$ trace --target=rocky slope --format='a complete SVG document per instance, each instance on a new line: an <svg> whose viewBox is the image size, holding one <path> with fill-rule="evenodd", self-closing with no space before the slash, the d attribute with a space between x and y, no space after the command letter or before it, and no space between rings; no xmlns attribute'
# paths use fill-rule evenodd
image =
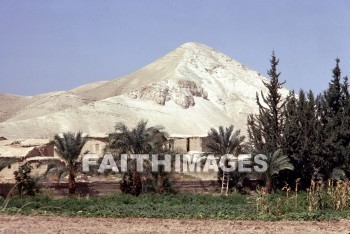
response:
<svg viewBox="0 0 350 234"><path fill-rule="evenodd" d="M133 73L118 79L93 83L82 86L69 91L56 92L30 97L23 97L8 95L0 95L0 135L10 138L46 138L63 131L76 131L80 130L89 134L99 136L112 131L114 124L118 121L122 121L131 126L141 119L146 119L151 124L162 124L171 135L184 136L197 136L206 135L210 127L233 124L245 134L246 130L246 118L249 113L256 113L257 109L255 98L255 92L266 91L262 81L267 79L256 72L223 54L213 49L198 43L186 43L163 57ZM289 90L283 89L283 95L287 94Z"/></svg>

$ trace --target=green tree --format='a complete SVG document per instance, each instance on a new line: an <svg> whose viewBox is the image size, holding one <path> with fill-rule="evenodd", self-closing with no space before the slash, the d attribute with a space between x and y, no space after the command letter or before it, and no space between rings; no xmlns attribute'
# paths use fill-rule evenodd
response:
<svg viewBox="0 0 350 234"><path fill-rule="evenodd" d="M321 155L326 163L324 165L321 169L321 173L325 179L329 178L333 169L337 168L341 168L349 173L349 169L347 163L349 160L349 142L350 138L349 131L350 133L349 98L348 81L347 77L343 78L344 82L342 84L341 71L339 64L341 59L337 58L336 60L336 64L332 71L333 75L328 88L319 98L320 106L320 120L322 125L323 137L323 150L321 151Z"/></svg>
<svg viewBox="0 0 350 234"><path fill-rule="evenodd" d="M216 128L211 128L208 134L208 137L210 140L207 145L207 146L211 151L212 152L221 156L227 154L234 154L234 155L241 151L244 146L243 147L243 142L245 138L244 136L240 136L240 130L238 130L234 131L234 127L235 126L231 125L228 127L224 128L223 126L219 126L218 130L214 129Z"/></svg>
<svg viewBox="0 0 350 234"><path fill-rule="evenodd" d="M68 172L68 185L69 195L75 194L75 179L77 167L77 161L79 157L84 146L88 140L87 136L83 137L81 132L76 133L66 132L60 137L57 133L54 137L54 143L55 149L58 154L65 162L66 169Z"/></svg>
<svg viewBox="0 0 350 234"><path fill-rule="evenodd" d="M16 183L17 181L17 185L18 191L20 196L26 195L33 196L40 191L40 187L35 179L30 175L31 171L34 168L27 162L20 166L19 166L18 170L14 172Z"/></svg>
<svg viewBox="0 0 350 234"><path fill-rule="evenodd" d="M167 140L167 133L163 131L165 127L157 126L147 127L147 121L142 120L138 122L136 127L130 130L124 123L120 122L116 124L115 128L115 132L108 134L109 143L106 148L111 152L118 154L124 153L131 154L145 154L154 152L158 152L163 148L165 143Z"/></svg>
<svg viewBox="0 0 350 234"><path fill-rule="evenodd" d="M341 141L340 148L340 152L343 156L344 164L342 168L346 173L349 177L350 175L350 99L349 90L348 77L346 76L342 85L342 99L343 107L342 116L341 121L342 119L342 124L340 129Z"/></svg>
<svg viewBox="0 0 350 234"><path fill-rule="evenodd" d="M298 104L293 92L289 97L288 108L290 119L286 120L285 116L286 112L285 106L287 101L283 99L280 91L284 82L279 81L280 73L277 69L279 62L273 51L270 61L271 67L267 72L270 78L268 82L263 82L267 90L267 94L261 93L262 95L256 94L256 99L259 110L257 115L252 114L248 116L248 130L249 142L253 152L268 155L268 160L269 170L264 175L268 191L271 192L273 187L273 179L282 171L286 169L294 169L293 164L291 164L289 157L282 153L282 149L286 147L285 139L285 127L289 128L287 137L293 144L288 146L288 148L294 148L297 141L293 143L292 139L296 140L299 136L298 132L294 130L292 126L298 122L297 109Z"/></svg>
<svg viewBox="0 0 350 234"><path fill-rule="evenodd" d="M333 79L330 81L328 89L324 92L324 100L326 104L326 111L330 117L334 117L338 114L342 112L343 106L343 93L341 81L341 70L339 66L340 60L338 57L336 60L336 65L333 69L332 71L333 75Z"/></svg>
<svg viewBox="0 0 350 234"><path fill-rule="evenodd" d="M268 74L270 78L269 82L263 82L268 91L267 96L265 96L262 91L261 94L262 102L257 92L256 99L259 110L259 115L252 115L248 116L248 134L250 143L252 147L256 150L260 152L270 152L275 150L281 147L283 143L282 132L283 132L284 124L283 110L285 103L282 99L280 92L280 90L285 82L280 83L279 78L280 74L277 70L277 66L279 61L276 57L273 51L271 61L270 59L271 67L269 71L268 69Z"/></svg>
<svg viewBox="0 0 350 234"><path fill-rule="evenodd" d="M279 180L284 181L293 186L296 179L300 179L299 185L303 188L309 187L311 177L317 172L319 167L324 163L319 156L320 142L319 140L320 126L315 99L311 90L307 94L301 89L297 99L294 93L291 93L287 99L285 107L285 127L283 133L284 141L282 149L284 153L290 157L291 161L295 167L293 173L288 172L279 174Z"/></svg>
<svg viewBox="0 0 350 234"><path fill-rule="evenodd" d="M211 128L208 134L209 141L207 144L208 149L213 153L221 157L222 156L229 154L236 156L241 153L245 147L244 141L245 137L240 135L240 130L233 131L235 126L231 125L225 128L223 126L219 126L218 130L214 128ZM229 172L229 176L228 180L230 189L234 186L240 187L238 182L245 176L235 171L231 171L233 172ZM222 181L223 173L222 168L219 168L218 175L218 181L221 186ZM226 159L225 163L225 167L229 167L228 162L229 159Z"/></svg>
<svg viewBox="0 0 350 234"><path fill-rule="evenodd" d="M283 154L281 149L279 149L273 152L268 155L267 156L267 163L268 167L266 172L264 172L264 178L266 183L265 186L270 194L273 190L273 182L274 176L278 175L281 171L286 170L294 170L294 167L290 160L288 156Z"/></svg>
<svg viewBox="0 0 350 234"><path fill-rule="evenodd" d="M112 153L117 159L122 154L149 154L156 153L158 154L166 150L167 134L162 126L147 127L147 121L141 120L134 129L130 129L123 123L117 123L115 127L115 132L109 134L109 142L106 148L107 151ZM132 194L137 196L141 193L142 187L142 174L137 170L136 163L136 159L132 159L128 164L128 170L123 175L121 183L121 188L123 192ZM164 176L159 176L155 175L158 181L155 183L160 186L164 184L162 181ZM150 167L149 162L146 161L146 166ZM162 188L157 188L158 191L163 192Z"/></svg>

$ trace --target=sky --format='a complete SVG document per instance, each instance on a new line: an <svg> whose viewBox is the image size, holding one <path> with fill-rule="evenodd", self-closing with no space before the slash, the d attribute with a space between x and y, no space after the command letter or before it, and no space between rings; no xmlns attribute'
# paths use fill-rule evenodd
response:
<svg viewBox="0 0 350 234"><path fill-rule="evenodd" d="M337 56L342 60L340 64L343 76L350 75L350 1L346 0L244 0L240 1L228 0L130 0L126 1L110 0L99 1L91 0L0 0L0 93L23 95L35 95L51 91L68 90L83 84L104 80L111 80L128 74L152 62L186 42L200 42L223 53L266 76L270 65L269 60L273 49L280 60L278 68L281 73L280 80L286 80L285 87L298 91L312 89L316 94L326 89L332 76L332 72Z"/></svg>

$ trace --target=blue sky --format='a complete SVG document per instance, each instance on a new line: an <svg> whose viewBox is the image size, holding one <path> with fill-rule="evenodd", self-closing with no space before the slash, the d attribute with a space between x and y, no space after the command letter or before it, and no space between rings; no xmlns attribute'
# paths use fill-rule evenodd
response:
<svg viewBox="0 0 350 234"><path fill-rule="evenodd" d="M18 0L0 0L0 93L8 93L22 95L33 95L50 91L67 90L83 84L101 80L110 80L137 70L169 52L185 42L194 41L205 44L218 50L265 75L269 65L269 59L273 49L276 53L280 60L281 79L287 80L286 87L294 90L311 89L317 93L325 89L331 77L331 71L334 66L336 57L340 58L343 75L350 75L350 0L307 0L303 1L287 0L244 0L240 1L208 0L151 0L137 1L49 0L22 1Z"/></svg>

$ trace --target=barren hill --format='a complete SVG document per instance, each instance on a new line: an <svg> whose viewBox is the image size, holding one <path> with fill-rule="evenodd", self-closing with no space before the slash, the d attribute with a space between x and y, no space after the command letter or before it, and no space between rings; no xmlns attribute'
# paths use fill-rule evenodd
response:
<svg viewBox="0 0 350 234"><path fill-rule="evenodd" d="M29 97L24 97L8 95L0 95L0 135L9 138L47 138L64 131L76 131L80 130L89 134L98 136L112 131L116 122L122 121L131 126L141 119L148 120L150 125L157 124L162 124L171 135L186 136L197 136L206 135L210 127L233 124L245 134L246 130L246 118L249 113L256 113L257 107L255 100L255 92L266 91L262 81L267 79L256 72L223 54L213 49L198 43L185 43L163 57L133 73L115 80L98 82L84 85L68 91L56 92ZM283 90L284 94L288 94L288 90Z"/></svg>

